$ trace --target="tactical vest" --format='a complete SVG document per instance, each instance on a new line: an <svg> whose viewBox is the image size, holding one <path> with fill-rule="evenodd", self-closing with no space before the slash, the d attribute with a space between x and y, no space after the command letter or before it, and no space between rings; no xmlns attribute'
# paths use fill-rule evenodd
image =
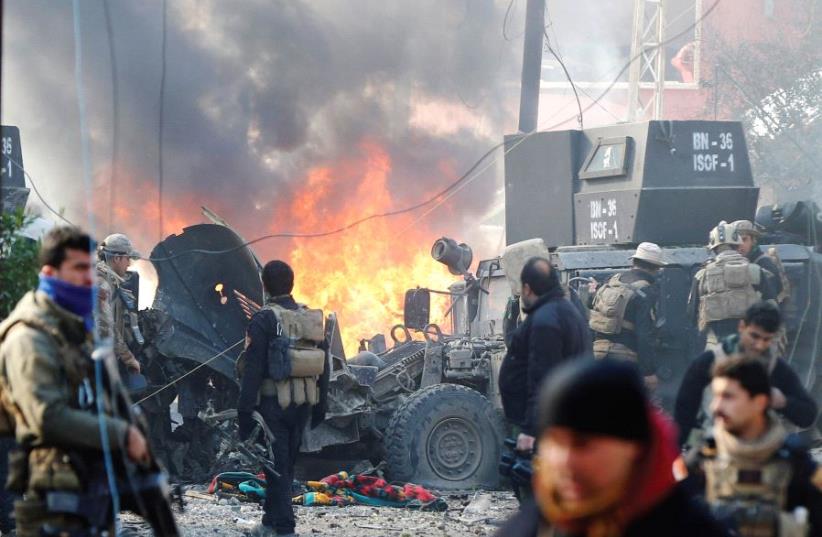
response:
<svg viewBox="0 0 822 537"><path fill-rule="evenodd" d="M788 486L793 475L793 470L787 450L781 448L772 459L761 465L745 464L727 457L712 456L706 458L703 462L706 480L706 498L718 519L726 521L733 521L741 537L806 537L808 529L806 525L796 519L792 513L786 511Z"/></svg>
<svg viewBox="0 0 822 537"><path fill-rule="evenodd" d="M590 314L589 327L595 332L610 335L620 334L624 330L632 331L636 328L633 323L625 320L625 312L630 301L637 295L643 298L647 295L642 289L651 285L648 281L640 279L632 283L625 283L620 280L620 273L611 277L609 281L597 292L594 298L592 310Z"/></svg>
<svg viewBox="0 0 822 537"><path fill-rule="evenodd" d="M23 446L27 450L22 452L27 459L28 471L12 470L6 484L8 490L21 494L26 491L35 490L51 490L74 491L81 490L84 486L79 475L74 468L67 453L61 448L46 446ZM36 318L22 318L0 325L0 346L4 342L9 333L20 324L48 335L57 344L61 367L69 386L69 393L78 394L81 386L89 377L88 356L75 346L71 345L57 328ZM17 436L17 442L26 443L17 430L18 424L28 425L17 404L12 399L8 384L5 360L0 363L0 425L0 436ZM71 397L69 401L74 408L78 408L77 397Z"/></svg>
<svg viewBox="0 0 822 537"><path fill-rule="evenodd" d="M699 329L704 331L710 322L732 319L739 319L743 318L747 309L761 299L761 294L754 288L760 284L761 276L761 270L759 266L739 255L726 258L718 257L698 272L696 276L699 283Z"/></svg>
<svg viewBox="0 0 822 537"><path fill-rule="evenodd" d="M260 392L261 396L276 396L280 407L285 409L292 404L299 405L303 404L316 405L320 400L319 378L323 374L326 363L326 351L319 347L325 341L323 310L309 308L301 304L296 310L287 309L277 304L271 303L263 307L274 312L277 322L276 332L278 337L271 339L268 351L268 375L263 381Z"/></svg>
<svg viewBox="0 0 822 537"><path fill-rule="evenodd" d="M763 253L753 262L757 264L759 260L766 256L770 257L773 262L776 266L778 274L774 275L780 279L781 286L781 290L776 299L777 303L781 305L783 303L791 296L791 284L788 278L782 261L778 254L776 248L772 247L768 249L767 253Z"/></svg>

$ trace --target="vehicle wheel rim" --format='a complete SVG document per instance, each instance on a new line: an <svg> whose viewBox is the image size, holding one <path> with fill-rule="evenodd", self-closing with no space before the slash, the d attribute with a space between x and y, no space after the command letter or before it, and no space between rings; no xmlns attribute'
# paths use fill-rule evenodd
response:
<svg viewBox="0 0 822 537"><path fill-rule="evenodd" d="M482 460L482 445L480 433L473 424L461 418L448 418L437 423L428 436L427 445L427 452L429 464L437 475L445 480L456 481L464 480L474 474Z"/></svg>

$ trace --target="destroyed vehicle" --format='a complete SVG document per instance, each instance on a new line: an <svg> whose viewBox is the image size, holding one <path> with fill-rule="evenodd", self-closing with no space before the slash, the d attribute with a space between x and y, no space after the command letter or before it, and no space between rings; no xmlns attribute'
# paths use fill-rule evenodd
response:
<svg viewBox="0 0 822 537"><path fill-rule="evenodd" d="M316 428L306 428L302 450L326 458L369 459L375 464L385 459L389 478L439 489L493 488L499 485L497 466L504 435L495 378L505 349L501 333L501 317L480 320L482 339L452 328L449 335L427 322L394 327L395 346L379 354L363 353L346 361L335 314L331 313L325 318L331 370L325 421ZM151 383L148 393L184 375L183 380L143 404L161 423L164 410L176 396L184 427L193 442L219 442L218 435L202 430L203 424L218 424L220 416L230 416L239 392L234 366L240 352L249 315L264 302L259 262L235 232L223 225L203 224L185 228L181 234L170 236L155 247L151 255L159 279L152 307L140 313L146 343L142 350ZM498 311L509 295L504 279L498 278L492 295L484 293L478 304L455 300L454 310ZM476 278L460 285L475 285L498 269L484 264ZM411 331L426 328L424 340L413 340ZM171 424L164 422L157 436L171 435ZM198 452L216 453L218 447L197 445ZM419 305L428 295L422 290L413 292ZM231 251L224 254L207 254L203 251ZM460 313L451 317L462 320L468 318ZM191 421L193 431L186 430L186 423ZM409 320L415 314L409 305Z"/></svg>

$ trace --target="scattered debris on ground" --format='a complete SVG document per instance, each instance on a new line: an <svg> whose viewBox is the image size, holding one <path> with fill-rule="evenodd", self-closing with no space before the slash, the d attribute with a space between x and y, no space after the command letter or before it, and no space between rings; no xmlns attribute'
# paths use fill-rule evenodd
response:
<svg viewBox="0 0 822 537"><path fill-rule="evenodd" d="M356 505L337 507L314 506L310 507L295 506L298 522L297 531L301 536L322 537L369 537L388 536L405 537L420 536L479 537L493 535L499 525L516 511L518 503L511 492L473 492L451 493L442 497L448 507L447 511L439 512ZM185 511L176 515L183 536L218 535L232 537L250 536L251 529L260 521L262 514L261 506L257 502L242 501L237 497L208 493L205 484L186 487L183 494L186 504ZM150 529L136 516L126 514L121 518L126 535L142 537L151 535Z"/></svg>

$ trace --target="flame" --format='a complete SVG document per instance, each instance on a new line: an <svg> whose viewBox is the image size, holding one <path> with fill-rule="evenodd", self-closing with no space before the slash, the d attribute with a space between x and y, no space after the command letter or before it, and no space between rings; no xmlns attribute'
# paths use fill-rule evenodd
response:
<svg viewBox="0 0 822 537"><path fill-rule="evenodd" d="M347 357L357 353L360 340L381 333L388 335L392 326L402 322L405 290L418 286L445 290L454 280L446 268L430 258L430 246L438 236L427 227L426 220L416 222L419 211L387 218L377 218L346 231L322 238L266 241L253 246L262 262L277 258L287 261L295 271L295 299L327 313L336 312ZM427 197L429 193L419 190L412 194L404 191L402 200L390 183L392 164L389 153L376 141L364 140L352 156L332 163L323 163L310 168L295 182L291 192L277 192L280 198L270 202L275 206L274 218L269 217L268 233L313 233L338 228L369 215L393 210ZM109 232L126 232L145 256L157 242L157 181L118 167L117 205L112 210L114 223ZM163 238L204 220L200 213L200 205L209 206L249 239L265 233L263 211L253 212L247 207L233 205L206 192L193 191L182 197L167 193L165 198ZM104 187L109 179L108 170L98 173L101 194L95 200L98 221L106 222L108 211ZM443 324L448 304L447 297L432 295L431 321ZM141 273L147 293L156 289L156 275L148 262L138 262L134 269ZM441 162L438 167L448 176L455 174L449 162ZM260 201L269 202L271 195L268 190L259 194ZM224 299L236 299L224 295L218 284L214 290ZM147 307L151 299L141 298L141 307ZM406 189L414 189L413 183L405 181Z"/></svg>
<svg viewBox="0 0 822 537"><path fill-rule="evenodd" d="M418 214L410 213L393 217L374 219L350 230L322 239L295 239L287 258L295 272L295 296L299 301L337 313L343 341L348 357L357 351L360 340L381 333L387 334L392 326L402 322L405 290L418 286L445 290L453 280L445 267L430 258L430 246L436 238L425 225L414 221ZM363 141L358 156L332 165L315 166L306 173L303 186L280 211L274 229L292 228L299 233L339 227L368 215L396 209L400 203L390 187L391 161L389 154L375 141ZM433 294L431 322L443 323L448 305L447 298ZM414 199L425 197L426 192L418 192Z"/></svg>

